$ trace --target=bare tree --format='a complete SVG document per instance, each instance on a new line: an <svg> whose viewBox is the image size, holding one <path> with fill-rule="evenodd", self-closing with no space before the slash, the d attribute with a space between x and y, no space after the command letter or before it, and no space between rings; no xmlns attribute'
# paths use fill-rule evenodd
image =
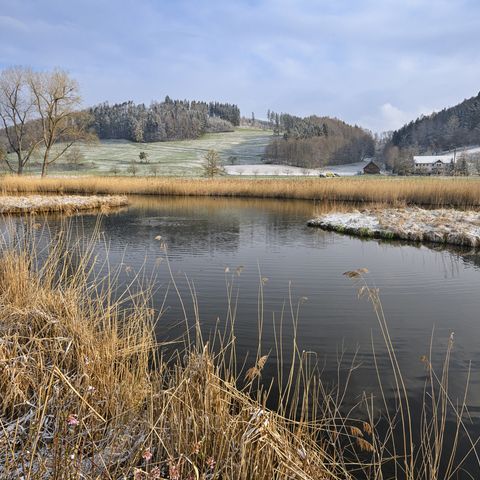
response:
<svg viewBox="0 0 480 480"><path fill-rule="evenodd" d="M157 177L158 174L160 170L160 168L158 164L154 164L150 166L150 170L153 176Z"/></svg>
<svg viewBox="0 0 480 480"><path fill-rule="evenodd" d="M51 72L31 72L28 79L28 83L34 99L34 105L41 127L43 149L42 177L46 175L49 165L59 159L77 140L88 140L91 136L87 131L88 117L86 113L78 111L81 101L78 83L65 72L60 70L55 70ZM55 144L62 142L59 149L52 150Z"/></svg>
<svg viewBox="0 0 480 480"><path fill-rule="evenodd" d="M85 159L85 157L81 150L77 147L73 147L67 152L66 157L67 162L75 168L77 169L82 163Z"/></svg>
<svg viewBox="0 0 480 480"><path fill-rule="evenodd" d="M120 173L120 169L117 165L113 165L110 170L111 173L115 176L116 176Z"/></svg>
<svg viewBox="0 0 480 480"><path fill-rule="evenodd" d="M0 123L3 127L3 132L10 150L16 154L16 162L11 161L6 156L5 161L10 171L14 172L20 175L23 171L32 154L42 141L35 120L35 108L34 99L30 90L28 81L31 74L29 69L22 67L14 67L2 71L0 75Z"/></svg>
<svg viewBox="0 0 480 480"><path fill-rule="evenodd" d="M137 172L138 174L139 169L135 161L135 160L132 159L132 160L128 168L127 167L127 172L131 174L132 176L136 176Z"/></svg>
<svg viewBox="0 0 480 480"><path fill-rule="evenodd" d="M224 174L225 170L223 166L219 155L217 151L211 149L205 154L204 159L202 166L203 171L205 176L209 177L213 177L220 174Z"/></svg>

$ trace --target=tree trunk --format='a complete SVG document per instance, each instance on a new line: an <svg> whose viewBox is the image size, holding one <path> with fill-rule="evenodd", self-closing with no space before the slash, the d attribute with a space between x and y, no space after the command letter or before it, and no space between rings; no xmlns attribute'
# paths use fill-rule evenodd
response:
<svg viewBox="0 0 480 480"><path fill-rule="evenodd" d="M48 163L46 159L44 159L42 166L42 168L41 177L45 177L47 175Z"/></svg>
<svg viewBox="0 0 480 480"><path fill-rule="evenodd" d="M49 163L48 161L49 157L49 153L50 147L46 147L46 149L44 155L42 167L41 177L45 177L47 175L47 171Z"/></svg>
<svg viewBox="0 0 480 480"><path fill-rule="evenodd" d="M19 153L17 152L18 165L17 170L17 175L22 175L23 171L24 163L23 165L22 157L21 153ZM14 169L12 168L9 169L13 172L14 172Z"/></svg>

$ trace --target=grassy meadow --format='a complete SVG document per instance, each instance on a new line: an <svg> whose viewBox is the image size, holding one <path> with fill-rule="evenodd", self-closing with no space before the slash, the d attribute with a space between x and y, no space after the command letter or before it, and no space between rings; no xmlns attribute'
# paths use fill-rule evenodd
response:
<svg viewBox="0 0 480 480"><path fill-rule="evenodd" d="M82 162L78 165L69 164L67 154L49 167L50 174L57 175L130 175L129 169L135 160L137 169L136 176L198 176L202 174L200 165L206 152L210 149L214 149L218 151L222 159L226 164L230 156L237 156L239 164L250 164L261 163L264 149L273 133L267 131L249 128L238 128L233 132L206 134L199 139L149 143L135 143L124 140L103 140L95 144L80 144L76 145L83 157ZM41 171L37 156L27 167L27 173L35 174ZM139 163L139 154L142 150L148 154L148 163Z"/></svg>
<svg viewBox="0 0 480 480"><path fill-rule="evenodd" d="M371 202L395 205L426 205L440 207L480 207L480 177L463 178L455 177L436 178L430 177L373 177L365 176L342 178L235 178L217 177L212 179L200 178L150 177L107 177L95 176L73 177L54 177L40 178L36 176L2 176L0 180L0 190L1 194L38 193L75 194L118 194L210 196L316 200L316 201Z"/></svg>

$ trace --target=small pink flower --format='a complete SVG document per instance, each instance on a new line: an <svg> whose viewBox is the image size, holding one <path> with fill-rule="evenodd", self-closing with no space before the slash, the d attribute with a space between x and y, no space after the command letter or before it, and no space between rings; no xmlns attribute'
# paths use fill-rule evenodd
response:
<svg viewBox="0 0 480 480"><path fill-rule="evenodd" d="M75 426L79 425L79 423L78 416L75 414L69 414L66 421L69 426Z"/></svg>
<svg viewBox="0 0 480 480"><path fill-rule="evenodd" d="M215 468L216 462L214 458L215 457L209 457L207 460L207 464L210 470L213 470Z"/></svg>
<svg viewBox="0 0 480 480"><path fill-rule="evenodd" d="M192 452L194 454L199 454L201 446L201 442L196 442L193 447Z"/></svg>
<svg viewBox="0 0 480 480"><path fill-rule="evenodd" d="M153 455L150 449L151 448L146 448L148 449L145 449L142 455L142 458L147 461L150 461L152 459Z"/></svg>
<svg viewBox="0 0 480 480"><path fill-rule="evenodd" d="M171 480L180 480L180 472L178 466L176 465L172 462L170 462L169 465L169 476Z"/></svg>
<svg viewBox="0 0 480 480"><path fill-rule="evenodd" d="M142 480L144 478L144 474L143 471L135 467L133 476L134 480Z"/></svg>
<svg viewBox="0 0 480 480"><path fill-rule="evenodd" d="M161 479L161 470L159 466L155 467L150 471L149 478L156 480Z"/></svg>

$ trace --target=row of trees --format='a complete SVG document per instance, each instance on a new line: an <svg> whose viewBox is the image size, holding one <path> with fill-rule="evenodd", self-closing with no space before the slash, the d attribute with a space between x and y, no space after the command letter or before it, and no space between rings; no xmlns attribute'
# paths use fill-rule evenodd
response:
<svg viewBox="0 0 480 480"><path fill-rule="evenodd" d="M447 150L452 150L467 145L475 145L480 144L480 92L479 95L466 100L455 106L427 116L423 116L392 133L391 144L402 149L412 147L417 148L420 153L435 153Z"/></svg>
<svg viewBox="0 0 480 480"><path fill-rule="evenodd" d="M231 131L240 121L240 111L236 105L214 102L210 103L184 100L173 100L167 96L163 102L154 102L148 107L144 104L136 104L132 101L111 105L104 103L91 108L89 112L93 118L92 125L93 129L101 139L124 139L136 142L150 142L187 139L194 139L207 132Z"/></svg>
<svg viewBox="0 0 480 480"><path fill-rule="evenodd" d="M302 118L283 113L279 114L270 111L266 114L275 134L266 149L265 156L267 160L275 163L292 165L304 168L316 168L328 165L336 165L357 162L374 155L375 151L375 143L371 133L357 126L351 126L340 120L327 117L310 116Z"/></svg>
<svg viewBox="0 0 480 480"><path fill-rule="evenodd" d="M6 146L3 160L11 171L21 175L35 151L41 151L42 163L42 176L46 176L49 165L56 161L78 140L88 140L92 135L88 130L89 119L87 113L78 110L81 102L78 83L62 70L56 70L49 72L35 72L25 67L13 67L0 72L0 121L3 128L0 135L2 141ZM62 142L61 149L55 148L58 142ZM6 152L15 154L13 161Z"/></svg>

